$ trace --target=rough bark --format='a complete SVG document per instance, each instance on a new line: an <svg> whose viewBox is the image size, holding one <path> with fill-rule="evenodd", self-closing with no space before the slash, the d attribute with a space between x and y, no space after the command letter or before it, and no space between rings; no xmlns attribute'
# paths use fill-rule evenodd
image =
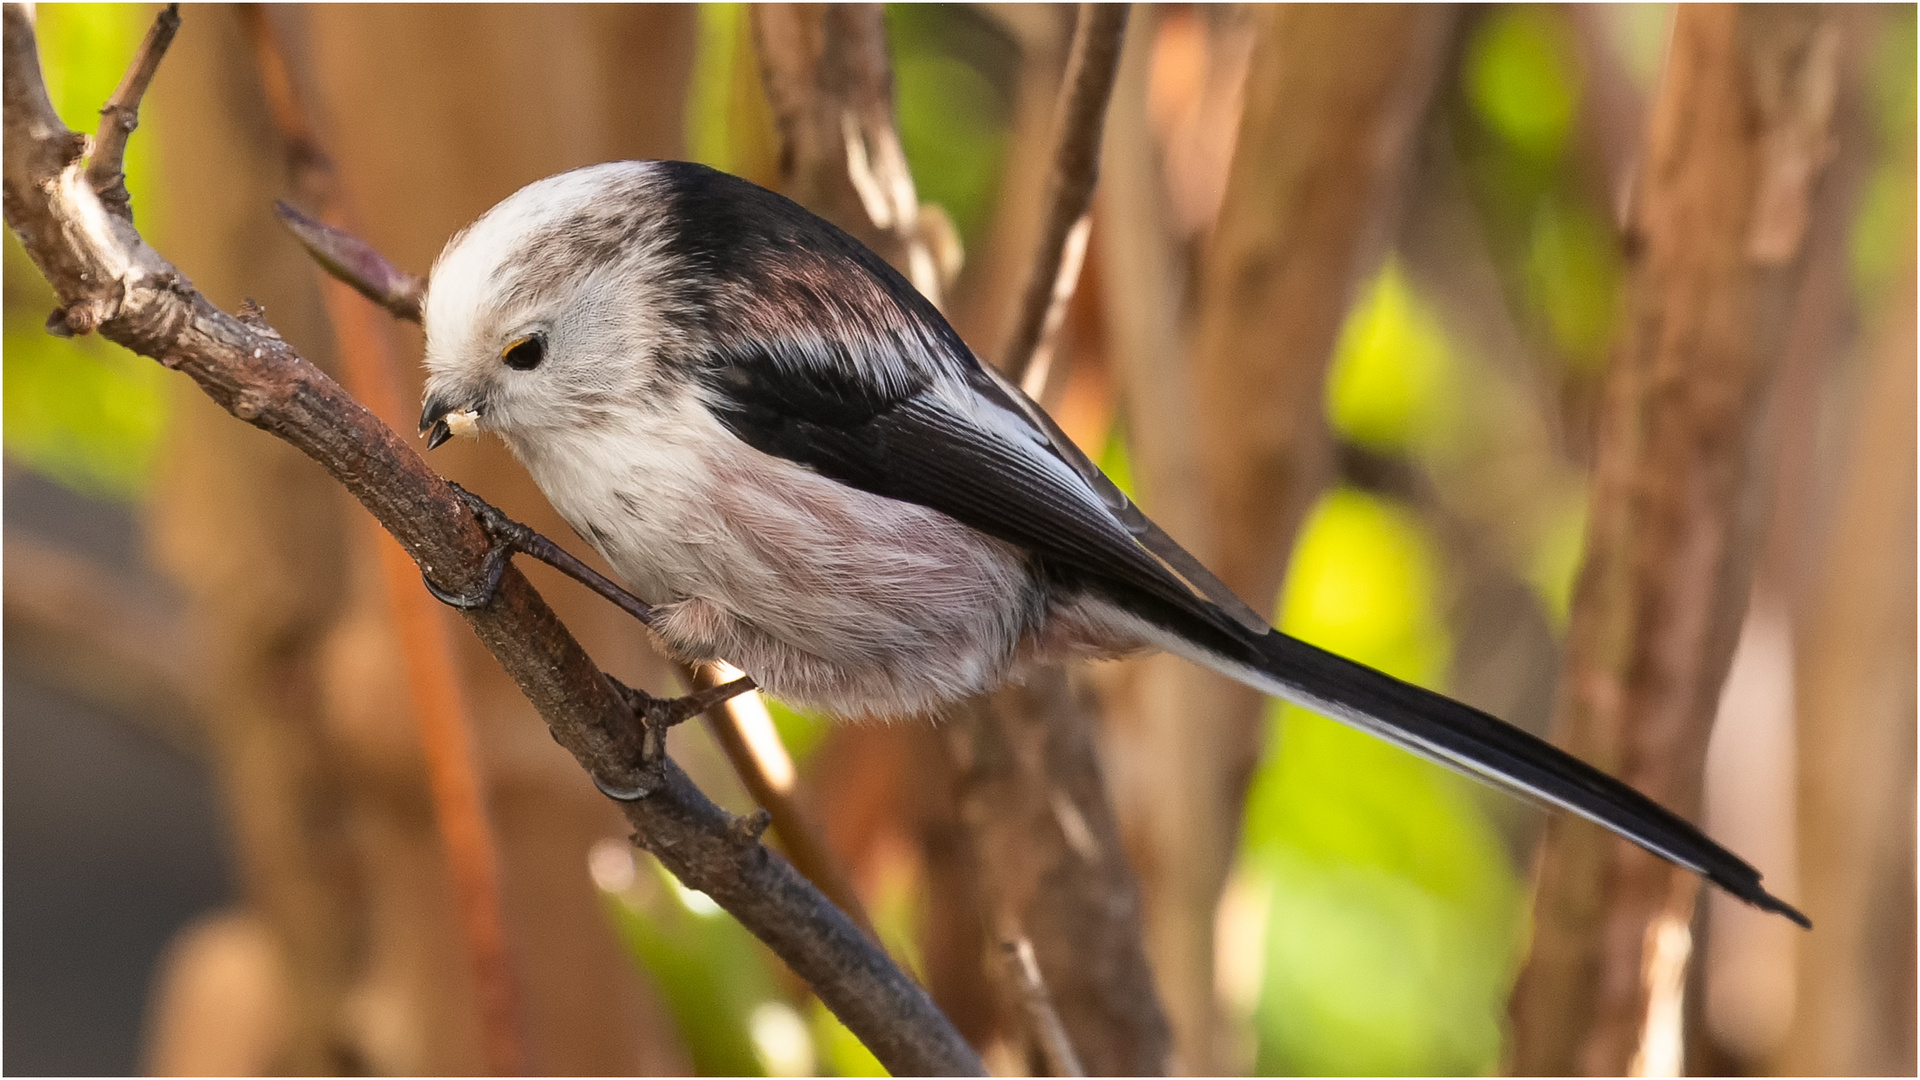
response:
<svg viewBox="0 0 1920 1080"><path fill-rule="evenodd" d="M1565 747L1684 814L1697 814L1708 733L1745 609L1759 519L1756 448L1804 236L1812 187L1826 161L1838 39L1830 16L1804 9L1682 7L1655 105L1631 220L1628 322L1606 378L1586 559L1575 594L1555 724ZM1625 1073L1642 1052L1652 1001L1672 1009L1677 981L1698 884L1692 876L1572 818L1554 818L1540 859L1533 953L1513 995L1514 1069L1521 1073Z"/></svg>

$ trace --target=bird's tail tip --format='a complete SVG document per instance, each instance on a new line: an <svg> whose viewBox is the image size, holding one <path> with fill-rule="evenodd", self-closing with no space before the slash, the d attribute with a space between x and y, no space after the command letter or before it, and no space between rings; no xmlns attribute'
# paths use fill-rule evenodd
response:
<svg viewBox="0 0 1920 1080"><path fill-rule="evenodd" d="M1810 918L1792 906L1767 893L1762 892L1760 898L1751 902L1763 910L1781 915L1805 930L1811 930L1813 926Z"/></svg>
<svg viewBox="0 0 1920 1080"><path fill-rule="evenodd" d="M1760 883L1758 873L1750 878L1734 882L1724 881L1715 875L1711 880L1747 903L1763 911L1783 916L1805 930L1812 930L1812 922L1804 913L1766 891Z"/></svg>

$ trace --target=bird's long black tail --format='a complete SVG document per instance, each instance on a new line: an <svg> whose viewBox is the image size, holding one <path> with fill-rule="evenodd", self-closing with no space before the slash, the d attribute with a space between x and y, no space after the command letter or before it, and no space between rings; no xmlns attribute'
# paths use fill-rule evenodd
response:
<svg viewBox="0 0 1920 1080"><path fill-rule="evenodd" d="M1164 643L1170 649L1249 685L1358 727L1438 762L1588 818L1661 857L1695 871L1742 900L1810 928L1808 917L1764 890L1759 872L1688 822L1627 785L1529 733L1460 702L1410 684L1273 630L1257 635L1239 628L1225 632L1219 623L1207 627L1191 626Z"/></svg>

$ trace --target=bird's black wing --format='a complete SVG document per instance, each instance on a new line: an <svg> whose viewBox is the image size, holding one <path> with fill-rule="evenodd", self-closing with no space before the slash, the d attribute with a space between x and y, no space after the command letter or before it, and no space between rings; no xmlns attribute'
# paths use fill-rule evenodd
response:
<svg viewBox="0 0 1920 1080"><path fill-rule="evenodd" d="M1806 918L1763 890L1758 872L1685 821L1632 788L1524 731L1440 694L1406 683L1268 628L1251 629L1206 596L1206 590L1151 551L1109 503L1081 474L1091 464L1071 462L1055 448L1063 439L1041 428L1005 387L982 373L962 396L951 383L924 382L883 394L854 374L850 358L808 359L818 348L737 345L709 375L710 401L723 426L757 450L801 464L863 491L939 510L976 529L1035 552L1055 575L1074 581L1224 659L1246 681L1354 724L1430 758L1578 813L1671 860L1699 872L1744 900L1805 924Z"/></svg>
<svg viewBox="0 0 1920 1080"><path fill-rule="evenodd" d="M867 492L936 509L976 529L1034 552L1056 573L1152 597L1155 604L1225 628L1234 621L1139 542L1069 462L1054 451L1047 436L1017 407L979 395L950 392L965 384L896 383L893 392L877 390L875 381L857 376L853 358L818 356L828 346L771 346L731 347L708 377L710 404L723 425L751 447L803 465Z"/></svg>

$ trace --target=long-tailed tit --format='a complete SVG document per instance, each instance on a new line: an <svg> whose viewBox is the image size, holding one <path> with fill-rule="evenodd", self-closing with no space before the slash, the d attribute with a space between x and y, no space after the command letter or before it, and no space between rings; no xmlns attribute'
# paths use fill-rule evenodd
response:
<svg viewBox="0 0 1920 1080"><path fill-rule="evenodd" d="M435 446L456 432L497 432L558 510L636 594L657 605L652 629L682 660L727 659L773 695L851 716L927 712L1017 678L1031 665L1161 648L1459 769L1589 818L1762 908L1807 921L1761 887L1759 872L1641 793L1503 721L1277 632L1135 508L1026 396L980 363L943 317L890 266L845 233L781 196L701 165L619 161L534 182L499 204L449 243L432 272L425 308L429 378L422 426Z"/></svg>

